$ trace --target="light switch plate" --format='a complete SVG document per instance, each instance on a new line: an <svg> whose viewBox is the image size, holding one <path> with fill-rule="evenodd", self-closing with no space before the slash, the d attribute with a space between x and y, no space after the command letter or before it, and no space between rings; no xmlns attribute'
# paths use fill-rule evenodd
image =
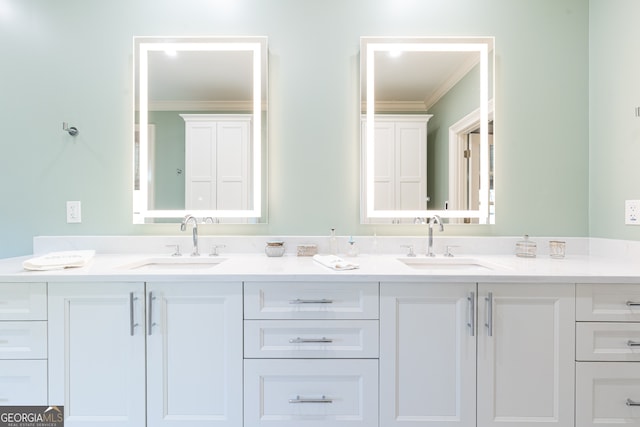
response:
<svg viewBox="0 0 640 427"><path fill-rule="evenodd" d="M625 200L625 225L640 225L640 200Z"/></svg>
<svg viewBox="0 0 640 427"><path fill-rule="evenodd" d="M66 204L67 223L82 223L81 210L81 201L67 201Z"/></svg>

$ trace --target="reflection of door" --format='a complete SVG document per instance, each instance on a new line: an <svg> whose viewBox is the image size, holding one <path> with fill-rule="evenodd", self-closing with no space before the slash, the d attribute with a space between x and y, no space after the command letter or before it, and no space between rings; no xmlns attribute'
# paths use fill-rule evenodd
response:
<svg viewBox="0 0 640 427"><path fill-rule="evenodd" d="M427 208L427 123L431 115L377 115L375 119L374 150L374 175L373 184L374 210L423 210ZM366 141L366 125L363 120L362 129L362 134ZM390 222L392 219L384 219L379 222Z"/></svg>
<svg viewBox="0 0 640 427"><path fill-rule="evenodd" d="M465 172L465 178L462 185L466 185L464 191L466 195L467 205L462 208L465 209L478 209L479 205L480 175L480 133L471 133L468 134L466 151L464 156L466 165Z"/></svg>
<svg viewBox="0 0 640 427"><path fill-rule="evenodd" d="M189 210L242 210L249 209L250 192L249 188L250 180L250 137L251 115L217 115L209 114L181 115L185 120L185 208Z"/></svg>
<svg viewBox="0 0 640 427"><path fill-rule="evenodd" d="M476 132L467 134L466 145L462 154L464 165L462 172L461 187L461 191L466 202L460 209L472 210L479 209L480 201L480 181L481 177L480 162L480 134ZM493 134L488 134L489 152L493 153ZM492 174L491 167L489 173ZM490 189L494 188L491 185Z"/></svg>

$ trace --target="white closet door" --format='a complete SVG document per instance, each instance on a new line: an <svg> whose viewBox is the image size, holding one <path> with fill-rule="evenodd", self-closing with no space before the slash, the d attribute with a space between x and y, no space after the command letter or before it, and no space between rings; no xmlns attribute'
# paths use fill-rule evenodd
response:
<svg viewBox="0 0 640 427"><path fill-rule="evenodd" d="M205 122L186 122L185 157L185 183L186 187L185 204L186 209L202 210L215 209L216 197L216 126L215 122L203 121Z"/></svg>
<svg viewBox="0 0 640 427"><path fill-rule="evenodd" d="M232 121L226 122L222 121L217 124L217 147L216 160L217 190L217 209L232 210L241 210L248 209L249 191L249 160L250 156L249 149L249 121Z"/></svg>
<svg viewBox="0 0 640 427"><path fill-rule="evenodd" d="M377 210L391 210L395 208L394 199L395 158L394 123L390 122L376 122L374 144L375 149L374 160L374 208Z"/></svg>
<svg viewBox="0 0 640 427"><path fill-rule="evenodd" d="M426 209L426 192L427 130L426 122L396 122L395 127L395 208L402 210L417 210Z"/></svg>

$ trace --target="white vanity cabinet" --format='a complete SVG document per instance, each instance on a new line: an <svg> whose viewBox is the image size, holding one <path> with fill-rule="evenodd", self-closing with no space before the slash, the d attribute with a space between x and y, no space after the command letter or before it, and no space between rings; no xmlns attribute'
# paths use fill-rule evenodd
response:
<svg viewBox="0 0 640 427"><path fill-rule="evenodd" d="M47 377L47 283L23 283L5 282L0 284L0 406L48 405Z"/></svg>
<svg viewBox="0 0 640 427"><path fill-rule="evenodd" d="M51 404L65 405L65 425L87 427L100 425L141 427L172 426L215 426L236 427L242 424L242 288L240 282L192 283L175 282L155 283L51 283L49 291L50 337L49 368L49 392Z"/></svg>
<svg viewBox="0 0 640 427"><path fill-rule="evenodd" d="M327 281L323 282L245 282L244 360L244 427L378 427L378 283L367 283Z"/></svg>
<svg viewBox="0 0 640 427"><path fill-rule="evenodd" d="M576 292L576 425L588 427L595 426L604 427L626 425L640 425L640 344L640 286L636 284L614 284L578 284Z"/></svg>
<svg viewBox="0 0 640 427"><path fill-rule="evenodd" d="M479 283L478 288L478 302L477 425L484 427L549 426L574 427L575 315L575 284L537 283L503 283L499 284Z"/></svg>
<svg viewBox="0 0 640 427"><path fill-rule="evenodd" d="M89 283L49 283L49 400L51 405L64 405L66 427L112 426L117 427L145 427L145 348L144 283Z"/></svg>
<svg viewBox="0 0 640 427"><path fill-rule="evenodd" d="M457 284L453 283L433 284L425 283L407 284L382 282L381 286L380 401L381 426L439 426L551 426L574 427L574 284Z"/></svg>
<svg viewBox="0 0 640 427"><path fill-rule="evenodd" d="M380 334L380 426L388 427L455 426L475 426L476 383L475 378L476 365L475 306L476 283L429 284L425 283L388 283L382 282L380 292L381 329Z"/></svg>
<svg viewBox="0 0 640 427"><path fill-rule="evenodd" d="M242 282L188 283L163 283L147 282L147 426L194 427L213 427L217 426L234 427L241 426L243 393L242 384Z"/></svg>

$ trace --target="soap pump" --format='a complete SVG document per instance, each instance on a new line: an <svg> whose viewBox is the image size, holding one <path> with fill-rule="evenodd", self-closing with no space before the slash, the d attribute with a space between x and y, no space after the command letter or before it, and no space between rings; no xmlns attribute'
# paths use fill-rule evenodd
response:
<svg viewBox="0 0 640 427"><path fill-rule="evenodd" d="M336 237L335 232L335 228L331 228L331 230L329 240L329 250L331 255L337 255L338 250L338 246Z"/></svg>
<svg viewBox="0 0 640 427"><path fill-rule="evenodd" d="M350 236L350 238L348 242L348 253L347 251L348 256L354 257L358 255L358 248L352 236Z"/></svg>

